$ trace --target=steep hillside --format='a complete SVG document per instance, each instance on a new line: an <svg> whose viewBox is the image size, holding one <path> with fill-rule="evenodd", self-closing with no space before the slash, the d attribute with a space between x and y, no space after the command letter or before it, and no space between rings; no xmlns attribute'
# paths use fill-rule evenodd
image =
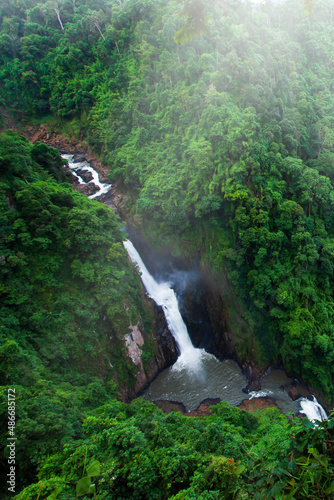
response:
<svg viewBox="0 0 334 500"><path fill-rule="evenodd" d="M139 277L130 263L122 243L124 237L114 213L103 205L75 192L67 181L62 159L57 150L38 143L33 146L23 137L9 131L0 135L0 221L1 226L0 251L0 375L2 410L2 443L1 456L4 461L7 431L7 393L9 388L16 393L16 431L20 438L15 451L21 476L33 477L37 466L45 459L51 448L55 452L70 440L80 438L82 420L87 412L113 399L119 391L123 400L130 400L151 381L161 369L176 361L176 352L161 313L149 301L144 294ZM165 339L160 333L165 328Z"/></svg>

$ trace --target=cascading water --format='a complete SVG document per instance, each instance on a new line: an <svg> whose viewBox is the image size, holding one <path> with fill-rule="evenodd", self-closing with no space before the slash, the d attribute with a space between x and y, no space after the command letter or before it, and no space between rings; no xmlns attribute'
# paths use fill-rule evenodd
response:
<svg viewBox="0 0 334 500"><path fill-rule="evenodd" d="M193 346L185 324L180 313L176 296L174 291L167 282L157 283L148 271L139 254L131 242L128 240L123 243L132 261L137 264L141 272L141 278L148 294L157 304L162 307L170 330L176 342L180 352L180 356L174 366L175 370L182 366L186 366L193 371L200 370L201 366L201 359L205 351L201 349L197 349Z"/></svg>
<svg viewBox="0 0 334 500"><path fill-rule="evenodd" d="M309 420L313 422L318 421L327 420L327 415L323 407L318 403L317 399L313 396L313 401L307 400L309 399L304 398L300 401L300 405L302 409L300 412L305 414Z"/></svg>
<svg viewBox="0 0 334 500"><path fill-rule="evenodd" d="M232 405L237 405L246 397L241 388L247 384L247 380L236 363L231 360L221 362L214 356L207 353L202 349L197 349L193 347L185 324L180 313L176 296L169 283L165 281L159 283L151 276L138 253L131 242L127 240L124 245L132 261L137 263L141 272L141 277L148 294L155 302L163 308L169 328L174 337L180 351L180 355L177 361L171 368L164 370L150 386L144 396L150 400L163 399L175 399L184 403L188 409L195 409L204 398L219 398L228 402ZM296 403L301 407L300 412L304 414L312 421L327 419L326 412L313 396L313 402L305 398L293 402L285 391L279 388L284 384L284 372L275 369L271 374L262 379L262 391L250 393L248 397L273 396L284 412L297 411ZM61 155L68 160L68 167L77 178L80 184L87 184L80 175L80 171L86 171L91 173L93 177L92 182L100 189L88 198L93 199L107 193L111 188L111 184L104 184L100 182L98 174L86 161L73 163L73 155Z"/></svg>
<svg viewBox="0 0 334 500"><path fill-rule="evenodd" d="M222 363L213 356L207 353L202 349L197 349L193 347L185 324L180 313L176 296L169 283L165 282L158 283L148 271L139 254L131 242L128 240L123 243L132 261L137 264L141 272L141 278L148 294L158 305L162 306L170 330L180 350L180 356L177 361L169 370L165 370L150 387L144 395L150 399L176 399L183 402L188 408L192 409L202 400L206 397L225 399L232 404L239 404L244 397L240 388L246 383L236 364L231 361ZM262 388L265 390L250 393L249 398L270 396L274 397L286 411L291 411L291 400L285 391L277 392L277 385L270 390L270 382L267 388ZM314 398L313 402L303 398L299 402L303 412L311 420L319 420L327 418L325 411ZM194 386L194 373L196 377L196 382Z"/></svg>
<svg viewBox="0 0 334 500"><path fill-rule="evenodd" d="M73 164L73 155L62 155L62 157L68 160L68 166L69 168L78 180L80 184L87 184L77 172L77 170L81 170L86 172L90 172L92 175L92 179L91 183L99 188L97 192L87 197L93 199L107 193L112 188L111 184L107 183L100 183L98 172L93 168L90 165L87 161L78 162Z"/></svg>

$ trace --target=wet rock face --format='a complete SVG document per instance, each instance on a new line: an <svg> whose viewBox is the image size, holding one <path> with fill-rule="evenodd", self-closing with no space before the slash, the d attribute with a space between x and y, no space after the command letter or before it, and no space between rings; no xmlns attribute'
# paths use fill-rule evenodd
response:
<svg viewBox="0 0 334 500"><path fill-rule="evenodd" d="M185 322L192 342L195 347L204 349L220 358L221 358L221 353L217 347L213 333L205 299L205 290L199 274L196 274L194 278L190 280L182 294L182 299L178 301L181 314Z"/></svg>
<svg viewBox="0 0 334 500"><path fill-rule="evenodd" d="M76 189L82 193L88 196L90 196L98 192L100 188L93 183L88 183L90 184L80 184L76 186Z"/></svg>
<svg viewBox="0 0 334 500"><path fill-rule="evenodd" d="M127 402L131 401L132 399L141 394L162 370L174 364L178 357L178 350L173 337L169 330L162 308L158 306L150 299L145 296L145 300L149 300L153 309L154 316L152 332L145 332L136 325L131 327L129 331L125 336L125 344L128 351L127 355L133 364L138 367L138 371L136 375L136 381L133 387L122 387L121 390L122 399ZM141 355L144 349L145 337L151 334L155 342L155 351L148 365L144 365Z"/></svg>
<svg viewBox="0 0 334 500"><path fill-rule="evenodd" d="M93 178L93 176L91 172L83 170L84 169L76 169L76 173L87 183L89 183Z"/></svg>
<svg viewBox="0 0 334 500"><path fill-rule="evenodd" d="M302 397L305 397L311 400L312 400L311 393L306 387L302 385L296 380L293 383L286 387L286 388L291 399L294 401Z"/></svg>
<svg viewBox="0 0 334 500"><path fill-rule="evenodd" d="M229 334L228 319L228 312L221 298L219 293L215 292L208 287L204 297L206 302L208 312L211 322L215 345L220 354L220 358L233 356L235 349L233 339Z"/></svg>

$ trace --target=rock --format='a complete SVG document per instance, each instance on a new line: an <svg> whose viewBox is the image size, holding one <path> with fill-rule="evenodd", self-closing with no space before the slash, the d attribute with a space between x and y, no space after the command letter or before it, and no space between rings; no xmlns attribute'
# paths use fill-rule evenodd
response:
<svg viewBox="0 0 334 500"><path fill-rule="evenodd" d="M73 158L72 161L74 163L84 163L82 162L86 161L85 155L80 153L76 153Z"/></svg>
<svg viewBox="0 0 334 500"><path fill-rule="evenodd" d="M259 379L255 379L257 380L253 380L247 385L246 389L248 390L248 393L253 391L257 391L261 390L261 383Z"/></svg>
<svg viewBox="0 0 334 500"><path fill-rule="evenodd" d="M121 392L123 400L129 402L135 397L141 394L162 370L172 365L177 360L178 354L175 341L169 330L162 308L156 305L153 300L144 295L145 300L149 301L154 317L152 328L152 332L149 332L156 344L155 353L152 357L149 363L144 365L139 363L139 370L136 376L136 384L132 387L124 387ZM144 339L147 334L141 328L141 334ZM135 342L140 346L141 341Z"/></svg>
<svg viewBox="0 0 334 500"><path fill-rule="evenodd" d="M108 192L100 196L99 201L104 203L107 207L112 209L116 214L116 215L120 216L119 212L114 203L113 202L113 196L111 190L108 191Z"/></svg>
<svg viewBox="0 0 334 500"><path fill-rule="evenodd" d="M172 411L183 413L181 414L186 414L186 409L183 403L174 401L164 400L157 400L152 402L157 406L165 412L163 413L169 413L174 412Z"/></svg>
<svg viewBox="0 0 334 500"><path fill-rule="evenodd" d="M84 184L86 185L80 184L75 186L76 190L80 191L82 193L88 195L86 196L90 196L94 194L99 191L99 187L97 186L93 183L88 183L90 184Z"/></svg>
<svg viewBox="0 0 334 500"><path fill-rule="evenodd" d="M140 365L142 371L144 370L142 361L141 357L142 353L141 347L144 345L144 340L142 335L139 329L138 325L129 325L130 333L127 333L124 337L125 343L128 350L127 354L135 365Z"/></svg>
<svg viewBox="0 0 334 500"><path fill-rule="evenodd" d="M301 397L305 397L313 401L313 398L311 393L310 390L305 387L304 387L301 385L298 386L298 391Z"/></svg>
<svg viewBox="0 0 334 500"><path fill-rule="evenodd" d="M86 171L82 169L76 169L76 172L86 183L90 183L88 182L92 181L93 177L92 173L88 171Z"/></svg>
<svg viewBox="0 0 334 500"><path fill-rule="evenodd" d="M186 413L186 416L206 416L211 415L214 411L215 410L209 408L212 406L218 404L222 400L218 398L207 398L201 402L196 409L197 410L192 410Z"/></svg>
<svg viewBox="0 0 334 500"><path fill-rule="evenodd" d="M66 174L68 181L72 184L79 184L79 181L75 175L70 170L66 170Z"/></svg>
<svg viewBox="0 0 334 500"><path fill-rule="evenodd" d="M100 181L102 183L110 183L110 180L108 176L109 170L109 168L101 164L100 160L96 159L94 156L90 155L86 157L86 159L94 169L98 172Z"/></svg>
<svg viewBox="0 0 334 500"><path fill-rule="evenodd" d="M295 401L300 398L303 397L312 400L312 396L310 391L305 387L301 385L298 381L295 381L294 383L288 386L287 385L287 390L290 397L293 401Z"/></svg>
<svg viewBox="0 0 334 500"><path fill-rule="evenodd" d="M298 391L296 387L293 387L289 389L288 394L290 398L294 401L296 401L300 396Z"/></svg>
<svg viewBox="0 0 334 500"><path fill-rule="evenodd" d="M259 379L254 379L256 380L251 380L245 388L242 388L242 390L245 394L249 394L250 392L257 391L261 390L261 383Z"/></svg>
<svg viewBox="0 0 334 500"><path fill-rule="evenodd" d="M274 398L266 397L260 397L258 398L246 399L242 401L240 405L238 405L239 408L247 411L250 412L261 410L268 408L277 407L276 401Z"/></svg>

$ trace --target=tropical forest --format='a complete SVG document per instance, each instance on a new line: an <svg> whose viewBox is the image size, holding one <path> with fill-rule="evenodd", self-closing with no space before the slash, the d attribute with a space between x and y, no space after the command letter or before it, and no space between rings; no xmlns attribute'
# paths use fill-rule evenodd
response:
<svg viewBox="0 0 334 500"><path fill-rule="evenodd" d="M0 0L0 498L4 500L265 500L334 499L334 2L325 0Z"/></svg>

